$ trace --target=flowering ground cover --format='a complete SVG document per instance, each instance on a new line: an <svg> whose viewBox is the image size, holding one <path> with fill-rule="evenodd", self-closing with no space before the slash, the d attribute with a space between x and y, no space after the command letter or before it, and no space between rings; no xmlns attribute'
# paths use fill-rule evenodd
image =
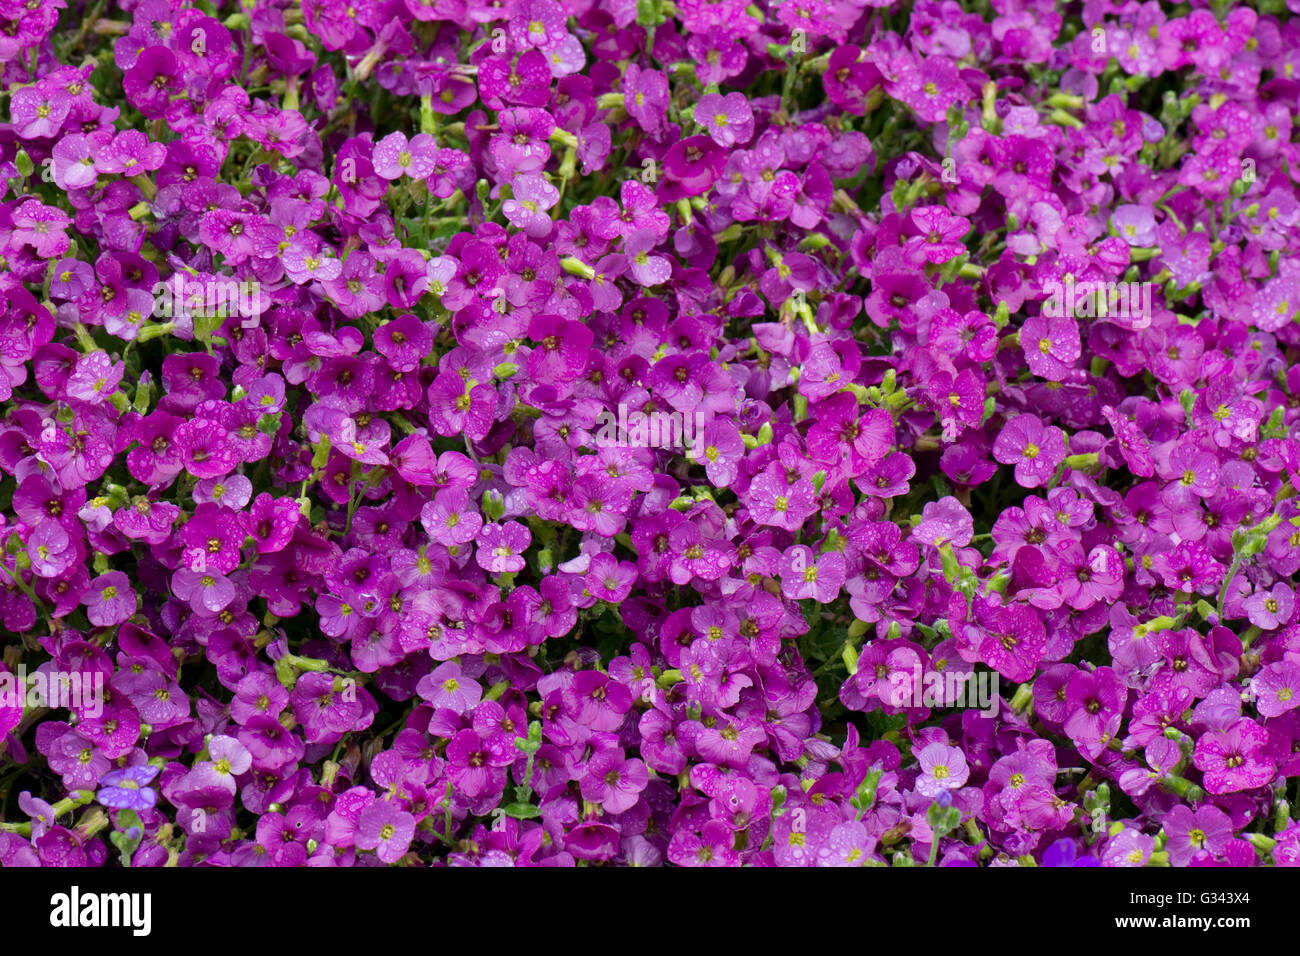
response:
<svg viewBox="0 0 1300 956"><path fill-rule="evenodd" d="M1300 352L1296 113L1300 103L1300 5L1016 0L196 0L0 2L0 623L0 863L5 866L808 865L1266 866L1300 862L1293 778L1300 774Z"/></svg>

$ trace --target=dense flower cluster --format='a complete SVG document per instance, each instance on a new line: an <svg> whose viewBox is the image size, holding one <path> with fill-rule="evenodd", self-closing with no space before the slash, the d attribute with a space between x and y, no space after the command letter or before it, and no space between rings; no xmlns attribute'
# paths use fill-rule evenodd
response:
<svg viewBox="0 0 1300 956"><path fill-rule="evenodd" d="M1045 0L322 0L42 2L0 8L0 543L0 617L5 633L0 702L0 865L255 865L1295 865L1300 858L1290 779L1300 774L1300 204L1297 200L1300 25L1283 6L1090 0L1069 10ZM33 707L19 675L95 690Z"/></svg>

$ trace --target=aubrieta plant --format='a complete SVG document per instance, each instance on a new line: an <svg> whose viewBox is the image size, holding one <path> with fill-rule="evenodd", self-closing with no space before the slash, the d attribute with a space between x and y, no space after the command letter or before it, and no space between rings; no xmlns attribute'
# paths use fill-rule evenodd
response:
<svg viewBox="0 0 1300 956"><path fill-rule="evenodd" d="M1250 866L1300 864L1300 601L1300 147L1300 3L992 0L44 0L0 4L0 828L0 865Z"/></svg>

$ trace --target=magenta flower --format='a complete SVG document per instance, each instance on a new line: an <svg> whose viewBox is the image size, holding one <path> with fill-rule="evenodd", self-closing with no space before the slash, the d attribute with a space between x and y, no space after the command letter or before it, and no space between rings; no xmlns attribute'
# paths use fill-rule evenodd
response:
<svg viewBox="0 0 1300 956"><path fill-rule="evenodd" d="M1010 419L1002 428L993 444L993 455L1000 463L1014 465L1015 481L1023 487L1035 488L1048 482L1066 455L1066 439L1062 430L1054 426L1045 426L1040 418L1031 414L1022 414Z"/></svg>
<svg viewBox="0 0 1300 956"><path fill-rule="evenodd" d="M1126 827L1106 842L1102 857L1103 865L1117 867L1141 867L1147 864L1154 849L1154 837L1142 833L1134 828Z"/></svg>
<svg viewBox="0 0 1300 956"><path fill-rule="evenodd" d="M444 372L439 374L427 391L431 419L439 435L464 434L472 440L484 439L491 429L497 405L497 394L490 385L468 382L456 373Z"/></svg>
<svg viewBox="0 0 1300 956"><path fill-rule="evenodd" d="M669 85L662 71L643 69L630 62L623 77L624 109L646 133L657 134L664 122L669 98Z"/></svg>
<svg viewBox="0 0 1300 956"><path fill-rule="evenodd" d="M1117 206L1111 216L1111 224L1123 240L1131 246L1140 247L1148 247L1155 244L1156 226L1154 211L1148 206L1126 204Z"/></svg>
<svg viewBox="0 0 1300 956"><path fill-rule="evenodd" d="M915 541L939 547L946 544L962 548L971 542L974 532L974 521L969 511L955 497L947 496L939 500L927 503L922 510L921 521L913 528L912 536Z"/></svg>
<svg viewBox="0 0 1300 956"><path fill-rule="evenodd" d="M801 478L791 484L782 469L769 469L754 479L749 488L748 504L755 521L790 531L796 531L817 510L812 483L808 478Z"/></svg>
<svg viewBox="0 0 1300 956"><path fill-rule="evenodd" d="M678 199L706 194L722 176L727 159L727 152L707 136L694 136L675 142L664 157L664 173L669 182L665 184L660 194L663 199ZM683 240L689 233L683 232L675 242L678 251L684 254Z"/></svg>
<svg viewBox="0 0 1300 956"><path fill-rule="evenodd" d="M911 212L911 222L921 235L914 240L909 240L908 246L918 248L923 261L931 263L943 263L963 253L966 249L960 241L970 229L970 220L951 214L944 206L921 206Z"/></svg>
<svg viewBox="0 0 1300 956"><path fill-rule="evenodd" d="M563 691L562 700L565 711L575 722L596 731L615 731L623 722L625 716L632 704L632 695L630 690L622 684L610 680L607 675L594 671L580 671Z"/></svg>
<svg viewBox="0 0 1300 956"><path fill-rule="evenodd" d="M136 130L125 130L118 133L111 142L96 151L95 164L99 172L132 176L154 171L163 165L166 157L166 148L162 143L150 142L143 132Z"/></svg>
<svg viewBox="0 0 1300 956"><path fill-rule="evenodd" d="M17 134L24 139L50 138L56 136L70 111L72 103L67 94L45 83L37 83L14 90L10 102L10 117Z"/></svg>
<svg viewBox="0 0 1300 956"><path fill-rule="evenodd" d="M1068 714L1064 722L1066 733L1088 752L1096 752L1113 737L1119 728L1122 711L1128 696L1124 683L1110 667L1100 667L1090 672L1078 671L1071 677L1066 688L1066 705Z"/></svg>
<svg viewBox="0 0 1300 956"><path fill-rule="evenodd" d="M472 729L464 729L452 736L447 746L446 753L450 776L455 791L470 799L477 799L492 793L499 793L505 784L506 778L504 767L513 762L515 754L494 752L480 735Z"/></svg>
<svg viewBox="0 0 1300 956"><path fill-rule="evenodd" d="M287 498L276 498L264 492L257 496L249 512L241 512L245 532L255 540L257 551L262 554L274 553L282 550L288 546L302 518L302 512L297 502Z"/></svg>
<svg viewBox="0 0 1300 956"><path fill-rule="evenodd" d="M69 250L71 241L65 230L72 222L64 211L55 206L47 206L35 200L26 200L12 214L12 241L17 247L25 244L31 246L38 256L47 259L56 258L63 255Z"/></svg>
<svg viewBox="0 0 1300 956"><path fill-rule="evenodd" d="M1081 354L1081 343L1077 323L1070 314L1053 317L1037 315L1027 318L1020 332L1020 343L1025 355L1025 360L1031 372L1052 381L1064 381Z"/></svg>
<svg viewBox="0 0 1300 956"><path fill-rule="evenodd" d="M1242 606L1252 624L1266 631L1275 629L1282 625L1291 621L1295 608L1295 599L1293 590L1284 582L1278 582L1269 590L1258 588L1243 602Z"/></svg>
<svg viewBox="0 0 1300 956"><path fill-rule="evenodd" d="M1197 741L1193 758L1194 765L1203 772L1205 789L1212 794L1230 793L1260 787L1272 780L1276 772L1276 763L1267 751L1268 733L1261 725L1247 718L1241 718L1223 730L1213 729L1206 730Z"/></svg>
<svg viewBox="0 0 1300 956"><path fill-rule="evenodd" d="M502 202L502 213L512 224L534 238L544 237L552 229L552 221L547 212L559 201L559 191L538 174L521 174L512 181L512 197Z"/></svg>
<svg viewBox="0 0 1300 956"><path fill-rule="evenodd" d="M579 375L586 365L593 340L592 332L582 323L566 320L560 316L543 314L533 318L528 331L529 337L539 344L528 355L528 374L537 381L553 384L571 381Z"/></svg>
<svg viewBox="0 0 1300 956"><path fill-rule="evenodd" d="M627 759L620 747L611 747L597 752L588 762L580 782L581 793L584 800L600 804L607 814L622 814L636 804L649 779L647 768L641 760L634 758Z"/></svg>
<svg viewBox="0 0 1300 956"><path fill-rule="evenodd" d="M83 134L69 134L60 138L53 148L51 170L54 181L60 188L68 190L87 188L94 185L98 177L95 154L97 150L94 141Z"/></svg>
<svg viewBox="0 0 1300 956"><path fill-rule="evenodd" d="M193 476L200 478L217 478L228 474L238 462L237 454L229 441L229 433L220 423L206 418L192 418L179 424L172 438L181 467Z"/></svg>
<svg viewBox="0 0 1300 956"><path fill-rule="evenodd" d="M585 579L587 590L597 598L614 604L621 603L630 594L637 579L636 566L630 562L620 561L610 553L600 553L592 557Z"/></svg>
<svg viewBox="0 0 1300 956"><path fill-rule="evenodd" d="M449 487L438 491L431 502L426 502L421 512L420 520L427 533L436 541L447 546L469 543L477 537L483 527L483 520L479 512L469 507L468 493L464 487Z"/></svg>
<svg viewBox="0 0 1300 956"><path fill-rule="evenodd" d="M492 523L485 524L477 539L476 560L480 567L494 574L518 572L525 567L524 552L531 541L531 533L524 525L511 521L504 524Z"/></svg>

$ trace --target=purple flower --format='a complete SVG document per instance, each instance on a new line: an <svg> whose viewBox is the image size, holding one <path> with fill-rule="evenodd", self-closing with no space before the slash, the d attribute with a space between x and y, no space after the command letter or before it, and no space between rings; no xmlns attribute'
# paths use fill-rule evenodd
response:
<svg viewBox="0 0 1300 956"><path fill-rule="evenodd" d="M1210 729L1204 732L1197 741L1193 758L1194 765L1203 772L1205 789L1212 794L1229 793L1261 787L1274 778L1277 764L1267 752L1268 733L1262 726L1247 718L1242 718L1223 730Z"/></svg>
<svg viewBox="0 0 1300 956"><path fill-rule="evenodd" d="M422 677L416 689L421 698L429 701L436 707L449 709L459 714L465 714L473 710L482 697L482 688L477 682L463 675L460 666L451 660L435 668L432 672Z"/></svg>
<svg viewBox="0 0 1300 956"><path fill-rule="evenodd" d="M1054 842L1044 850L1039 864L1046 867L1085 867L1102 865L1096 857L1088 855L1078 856L1079 848L1078 843L1075 839L1063 838Z"/></svg>
<svg viewBox="0 0 1300 956"><path fill-rule="evenodd" d="M61 577L80 557L80 550L76 545L63 524L55 519L47 518L40 520L27 542L27 553L31 560L33 572L40 577L51 578Z"/></svg>
<svg viewBox="0 0 1300 956"><path fill-rule="evenodd" d="M12 214L12 242L18 245L26 244L31 246L38 256L46 259L59 257L66 253L70 246L70 240L65 231L72 221L65 212L57 207L45 205L36 200L26 200Z"/></svg>
<svg viewBox="0 0 1300 956"><path fill-rule="evenodd" d="M993 444L993 455L1001 463L1014 465L1015 481L1023 487L1034 488L1047 483L1066 454L1066 440L1062 430L1054 426L1045 426L1040 418L1031 414L1022 414L1010 419L1002 428Z"/></svg>
<svg viewBox="0 0 1300 956"><path fill-rule="evenodd" d="M581 792L584 799L601 805L607 814L619 814L628 810L637 802L649 779L647 768L640 759L626 759L622 748L612 747L596 753L588 762L580 783Z"/></svg>
<svg viewBox="0 0 1300 956"><path fill-rule="evenodd" d="M159 768L149 764L142 764L104 774L100 779L100 788L95 797L101 805L116 809L129 809L141 811L153 808L157 801L157 792L147 786L158 774Z"/></svg>
<svg viewBox="0 0 1300 956"><path fill-rule="evenodd" d="M664 173L669 182L664 185L660 194L663 200L705 195L722 176L727 159L727 151L708 137L694 136L675 142L664 157ZM694 233L694 219L687 230L678 233L675 242L678 251L685 254L681 241Z"/></svg>
<svg viewBox="0 0 1300 956"><path fill-rule="evenodd" d="M361 811L356 832L355 845L361 850L373 850L382 862L393 864L407 853L413 839L416 821L414 816L385 799L378 799Z"/></svg>
<svg viewBox="0 0 1300 956"><path fill-rule="evenodd" d="M1103 865L1115 867L1141 867L1146 865L1154 849L1154 838L1134 828L1126 826L1122 831L1107 841L1102 855Z"/></svg>
<svg viewBox="0 0 1300 956"><path fill-rule="evenodd" d="M1140 247L1148 247L1155 244L1156 234L1156 225L1153 211L1149 206L1126 205L1118 205L1112 214L1111 223L1121 238L1131 246Z"/></svg>
<svg viewBox="0 0 1300 956"><path fill-rule="evenodd" d="M529 375L539 382L553 384L571 381L585 368L593 338L592 332L582 323L565 320L562 316L542 314L533 318L528 331L529 337L539 344L528 354L527 366Z"/></svg>
<svg viewBox="0 0 1300 956"><path fill-rule="evenodd" d="M1242 606L1252 624L1266 631L1275 629L1291 620L1295 607L1295 599L1293 590L1284 582L1278 582L1270 589L1257 588L1253 594L1243 602Z"/></svg>
<svg viewBox="0 0 1300 956"><path fill-rule="evenodd" d="M172 579L172 589L179 598L188 602L194 611L201 614L215 615L223 610L235 599L236 591L232 582L224 575L215 569L195 571L182 567L176 571Z"/></svg>
<svg viewBox="0 0 1300 956"><path fill-rule="evenodd" d="M1088 753L1097 753L1118 732L1123 708L1129 694L1121 678L1109 667L1100 667L1090 672L1076 671L1065 688L1067 713L1064 724L1066 733Z"/></svg>
<svg viewBox="0 0 1300 956"><path fill-rule="evenodd" d="M1216 856L1224 851L1233 832L1232 824L1227 814L1217 807L1210 804L1204 804L1194 811L1180 804L1173 807L1165 816L1163 828L1167 837L1166 848L1173 866L1187 866L1198 852L1203 851Z"/></svg>
<svg viewBox="0 0 1300 956"><path fill-rule="evenodd" d="M620 561L610 553L601 553L593 556L585 579L587 590L598 599L617 604L623 601L630 593L637 579L636 566L630 562Z"/></svg>
<svg viewBox="0 0 1300 956"><path fill-rule="evenodd" d="M623 77L624 109L646 133L657 134L664 122L669 98L669 86L665 76L661 71L642 69L634 63L629 63Z"/></svg>
<svg viewBox="0 0 1300 956"><path fill-rule="evenodd" d="M502 202L502 213L512 224L534 238L540 238L549 233L552 227L552 219L546 214L559 200L559 191L538 174L520 174L512 183L512 197Z"/></svg>
<svg viewBox="0 0 1300 956"><path fill-rule="evenodd" d="M650 230L639 230L626 238L623 251L627 258L632 278L639 284L646 287L658 285L668 280L672 272L670 257L651 255L658 241Z"/></svg>
<svg viewBox="0 0 1300 956"><path fill-rule="evenodd" d="M876 836L871 835L863 823L855 819L838 824L832 829L818 848L816 861L818 866L848 867L869 865L878 841Z"/></svg>
<svg viewBox="0 0 1300 956"><path fill-rule="evenodd" d="M238 462L237 456L229 441L229 433L220 423L206 418L193 418L179 424L172 438L181 467L193 476L200 478L217 478L228 474Z"/></svg>
<svg viewBox="0 0 1300 956"><path fill-rule="evenodd" d="M800 478L791 485L783 470L774 471L770 469L754 479L749 488L748 503L755 521L795 532L817 510L812 483L808 478Z"/></svg>

